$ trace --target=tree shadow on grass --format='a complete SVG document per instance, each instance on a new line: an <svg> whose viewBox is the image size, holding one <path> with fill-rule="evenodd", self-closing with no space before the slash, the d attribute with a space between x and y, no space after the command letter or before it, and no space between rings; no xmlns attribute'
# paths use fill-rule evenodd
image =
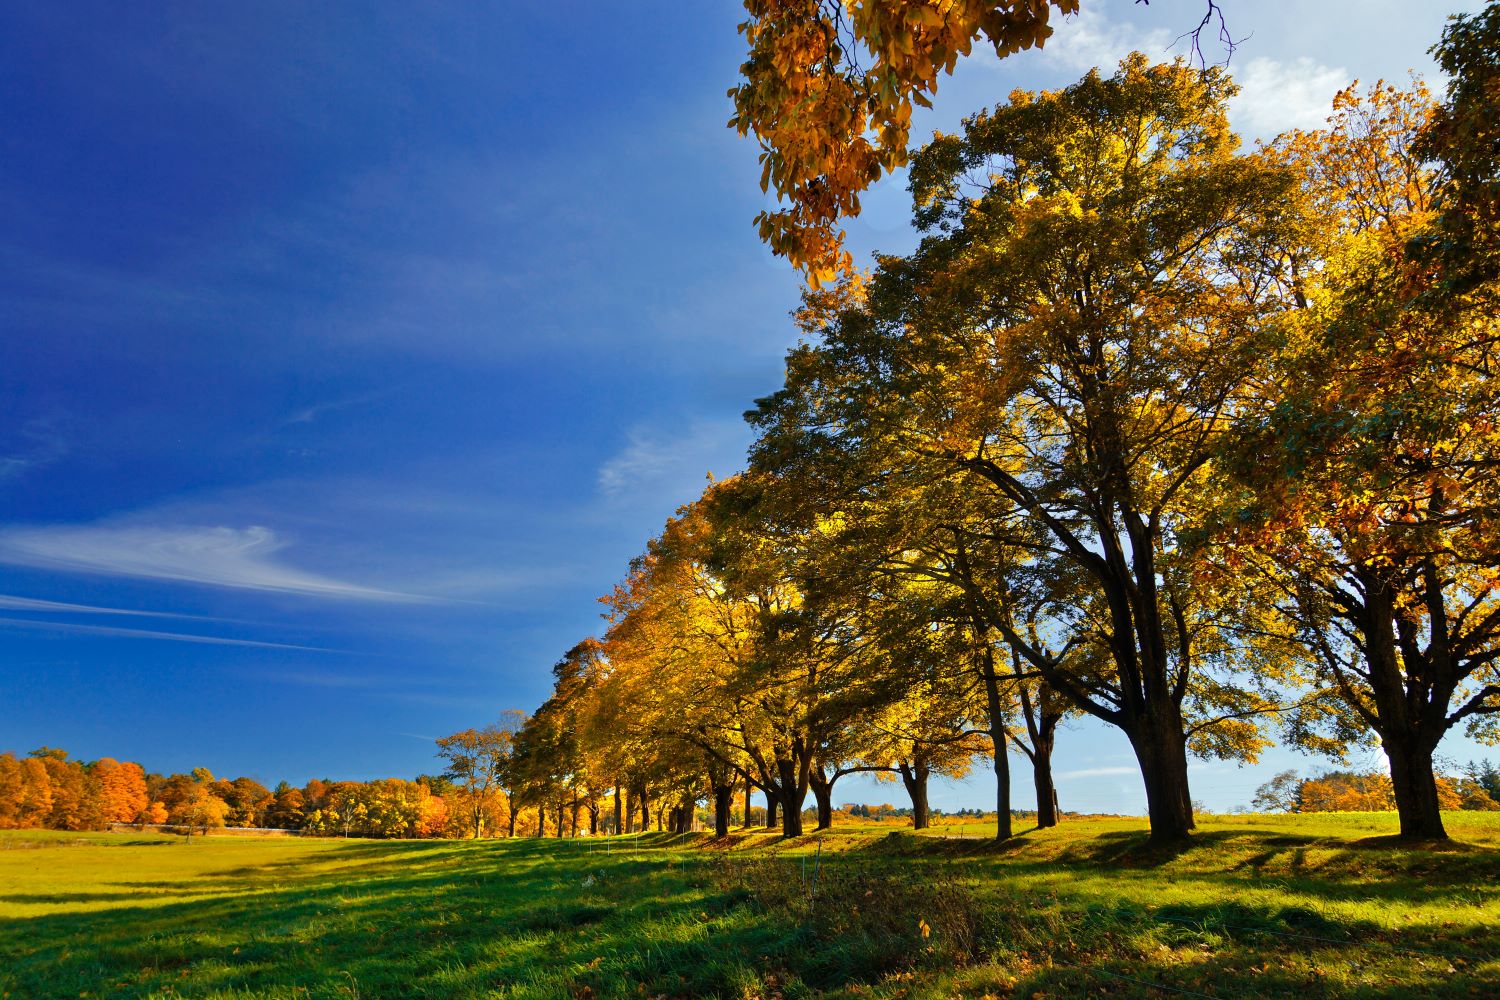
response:
<svg viewBox="0 0 1500 1000"><path fill-rule="evenodd" d="M356 842L303 856L303 871L285 860L212 873L219 895L158 906L120 904L90 912L46 915L0 923L0 993L22 996L248 993L273 996L456 997L479 996L695 996L794 993L789 984L828 991L878 979L849 939L816 939L807 923L714 882L707 856L662 851L678 838L654 834L637 845L621 837L614 853L574 842L528 841L446 844ZM1489 927L1470 922L1429 923L1393 931L1357 921L1338 921L1302 907L1236 901L1244 873L1186 870L1181 878L1201 880L1217 901L1151 906L1139 870L1118 884L1118 905L1069 873L1100 875L1101 861L1139 850L1145 834L1106 835L1092 848L1034 842L1015 846L906 837L904 843L874 842L848 860L877 867L910 866L920 883L923 865L937 863L972 886L981 929L975 954L1008 970L1006 994L1162 996L1155 982L1216 997L1304 995L1379 999L1492 995L1500 967L1486 964ZM1328 853L1318 838L1252 836L1246 845L1217 830L1195 839L1175 863L1191 862L1197 847L1276 852L1283 862L1298 850L1368 859L1368 848ZM949 958L929 952L916 930L921 913L904 914L912 926L907 953L879 957L939 970ZM1047 895L1016 896L1027 877L1048 875ZM1428 879L1435 893L1457 891L1446 879ZM801 858L778 862L788 879ZM186 879L179 888L195 893L202 883Z"/></svg>
<svg viewBox="0 0 1500 1000"><path fill-rule="evenodd" d="M24 905L60 904L69 903L95 903L112 900L138 900L141 896L139 889L118 891L19 893L0 894L0 902Z"/></svg>
<svg viewBox="0 0 1500 1000"><path fill-rule="evenodd" d="M584 857L565 849L554 854L551 865L533 866L538 849L516 845L500 853L500 878L488 878L471 866L399 873L388 858L370 862L346 884L332 885L318 873L268 889L253 879L240 892L153 907L119 906L90 912L39 916L0 924L0 991L16 996L136 995L175 990L196 995L218 991L276 995L477 996L531 982L544 994L592 984L595 996L634 994L644 984L652 995L707 996L746 974L761 957L784 952L780 939L798 930L757 927L736 902L700 884L693 874L624 858ZM485 869L489 852L473 852Z"/></svg>

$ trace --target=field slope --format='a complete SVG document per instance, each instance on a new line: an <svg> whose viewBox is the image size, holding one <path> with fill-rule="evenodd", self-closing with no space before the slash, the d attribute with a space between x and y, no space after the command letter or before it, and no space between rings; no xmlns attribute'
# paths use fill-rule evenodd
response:
<svg viewBox="0 0 1500 1000"><path fill-rule="evenodd" d="M1392 845L1393 816L1210 818L1186 849L1163 853L1148 848L1140 820L1081 820L997 846L976 839L904 833L867 825L781 845L766 834L740 835L728 847L699 838L455 842L268 839L0 833L0 995L7 997L755 997L842 996L919 997L1488 997L1500 994L1500 823L1480 813L1449 817L1458 844L1428 851Z"/></svg>

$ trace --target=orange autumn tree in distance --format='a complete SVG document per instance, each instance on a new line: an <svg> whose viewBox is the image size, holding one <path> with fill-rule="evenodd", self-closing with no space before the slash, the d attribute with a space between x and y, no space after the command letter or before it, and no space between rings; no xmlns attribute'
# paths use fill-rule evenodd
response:
<svg viewBox="0 0 1500 1000"><path fill-rule="evenodd" d="M99 782L104 821L127 823L135 821L145 812L150 804L146 790L146 776L140 765L132 762L119 762L107 756L95 762L92 769Z"/></svg>
<svg viewBox="0 0 1500 1000"><path fill-rule="evenodd" d="M744 0L748 19L738 27L749 48L740 83L729 91L735 110L729 124L743 135L754 134L761 147L762 185L788 207L758 214L759 234L777 255L785 256L817 285L854 268L839 223L860 212L859 196L866 188L906 163L913 106L930 107L940 79L979 44L987 44L1000 57L1043 45L1052 34L1055 17L1078 14L1080 0ZM1216 21L1226 50L1233 47L1217 2L1206 0L1204 18L1187 34L1199 59L1198 35Z"/></svg>
<svg viewBox="0 0 1500 1000"><path fill-rule="evenodd" d="M8 752L0 755L0 829L45 829L77 830L100 829L112 822L133 822L148 806L145 776L139 765L103 758L91 764L70 758L65 750L43 747L20 759Z"/></svg>

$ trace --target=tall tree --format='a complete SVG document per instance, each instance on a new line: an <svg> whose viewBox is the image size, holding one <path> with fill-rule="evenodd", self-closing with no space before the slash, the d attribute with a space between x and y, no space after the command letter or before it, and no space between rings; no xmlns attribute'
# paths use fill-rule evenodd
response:
<svg viewBox="0 0 1500 1000"><path fill-rule="evenodd" d="M1257 372L1276 317L1291 306L1279 248L1296 236L1292 174L1264 157L1237 155L1223 105L1234 89L1222 72L1148 63L1135 54L1109 79L1094 73L1065 91L1014 95L1009 104L967 120L963 136L941 137L913 158L912 187L924 243L911 258L883 258L866 296L851 288L823 314L822 345L793 352L786 391L760 404L763 428L811 420L836 451L875 447L899 461L892 481L952 482L964 510L980 508L985 534L1027 554L1022 568L1037 579L1068 580L1075 599L1054 602L1043 635L1061 648L1051 651L1031 641L1007 610L1009 584L986 569L971 567L987 620L1054 689L1086 712L1125 731L1145 779L1153 838L1180 839L1193 827L1186 758L1192 728L1246 714L1257 702L1228 678L1265 665L1242 656L1223 628L1225 594L1201 586L1191 536L1201 526L1203 497L1214 489L1216 452ZM1096 645L1098 673L1079 675L1064 654L1083 641Z"/></svg>
<svg viewBox="0 0 1500 1000"><path fill-rule="evenodd" d="M129 762L121 763L112 758L104 757L94 762L90 769L99 783L104 822L130 823L135 821L148 804L144 772L138 764Z"/></svg>
<svg viewBox="0 0 1500 1000"><path fill-rule="evenodd" d="M1301 731L1336 748L1367 727L1387 754L1403 837L1445 838L1433 754L1455 726L1493 740L1500 697L1500 489L1497 485L1500 397L1493 349L1500 340L1494 284L1479 275L1484 228L1447 221L1470 205L1454 180L1468 171L1424 162L1420 143L1434 109L1420 86L1407 93L1379 84L1363 95L1352 88L1338 95L1328 129L1292 136L1283 144L1288 157L1302 168L1322 226L1318 258L1304 267L1299 292L1307 307L1292 315L1264 407L1252 413L1239 471L1247 492L1229 523L1233 533L1252 542L1265 577L1284 581L1279 606L1303 642L1318 655L1323 681L1344 706ZM1441 246L1460 239L1473 256L1450 267Z"/></svg>
<svg viewBox="0 0 1500 1000"><path fill-rule="evenodd" d="M493 794L503 786L503 775L512 751L517 730L523 721L519 713L508 713L503 722L480 729L468 729L437 740L437 755L448 764L443 776L459 787L470 820L473 839L483 836L485 820Z"/></svg>

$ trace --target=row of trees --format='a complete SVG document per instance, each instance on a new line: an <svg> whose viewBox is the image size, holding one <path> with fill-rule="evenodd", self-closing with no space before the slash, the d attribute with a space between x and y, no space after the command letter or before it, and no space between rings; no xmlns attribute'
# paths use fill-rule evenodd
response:
<svg viewBox="0 0 1500 1000"><path fill-rule="evenodd" d="M166 825L190 831L231 827L293 830L315 835L399 838L468 836L474 823L473 793L439 776L423 776L411 781L394 778L363 782L312 780L299 789L281 781L273 791L251 778L218 779L206 768L170 775L147 773L139 764L104 758L90 762L71 759L65 750L43 747L20 759L10 752L0 754L0 829L101 830L113 824ZM483 801L483 819L493 828L524 834L535 833L535 824L523 816L514 823L503 801Z"/></svg>
<svg viewBox="0 0 1500 1000"><path fill-rule="evenodd" d="M145 822L164 822L165 811L158 820L147 792L146 775L138 764L106 758L87 764L69 759L65 751L44 747L19 760L10 752L0 754L0 829L43 828L66 830L100 829L112 822L134 822L145 816Z"/></svg>
<svg viewBox="0 0 1500 1000"><path fill-rule="evenodd" d="M189 831L229 827L292 830L314 835L390 838L567 835L613 831L617 828L596 800L590 808L579 793L548 800L539 789L527 789L520 802L537 808L511 810L512 800L501 783L520 766L508 758L509 738L516 730L498 726L486 731L468 731L440 741L440 753L453 770L444 775L425 775L411 781L392 778L363 782L312 780L300 789L282 781L273 791L251 778L217 779L205 767L172 776L145 772L137 763L104 758L90 762L71 759L65 750L43 747L20 759L10 752L0 754L0 829L101 830L113 824L166 825ZM846 807L842 812L858 818L891 819L904 814L890 805ZM668 819L663 811L646 809L660 830ZM764 808L752 807L746 822L764 820ZM525 721L517 712L506 719L513 726ZM648 829L651 823L645 819L631 828ZM480 755L486 748L495 752L486 760Z"/></svg>
<svg viewBox="0 0 1500 1000"><path fill-rule="evenodd" d="M44 746L19 759L11 752L0 754L0 829L99 830L116 823L177 825L188 829L255 824L272 796L253 779L217 780L205 769L167 776L146 773L139 764L106 757L90 762L71 759L65 750Z"/></svg>
<svg viewBox="0 0 1500 1000"><path fill-rule="evenodd" d="M508 728L497 781L516 802L595 812L608 795L617 829L655 800L680 819L706 795L722 835L736 789L760 788L795 836L809 790L825 826L837 778L860 770L900 776L921 826L930 774L962 774L980 754L996 769L998 836L1009 836L1009 750L1030 758L1043 826L1057 818L1049 761L1057 727L1071 713L1121 729L1139 762L1154 839L1178 840L1194 827L1188 755L1250 761L1276 738L1337 758L1360 745L1384 750L1403 836L1445 837L1433 751L1455 729L1492 741L1500 702L1500 491L1495 361L1500 263L1496 125L1500 4L1481 13L1452 20L1435 52L1452 79L1442 104L1419 85L1341 92L1326 127L1243 152L1224 112L1235 87L1223 70L1152 64L1140 54L1061 91L1017 94L910 156L918 250L808 292L782 390L756 403L750 471L711 487L670 521L608 598L608 633L575 646L555 667L555 691L530 719Z"/></svg>

